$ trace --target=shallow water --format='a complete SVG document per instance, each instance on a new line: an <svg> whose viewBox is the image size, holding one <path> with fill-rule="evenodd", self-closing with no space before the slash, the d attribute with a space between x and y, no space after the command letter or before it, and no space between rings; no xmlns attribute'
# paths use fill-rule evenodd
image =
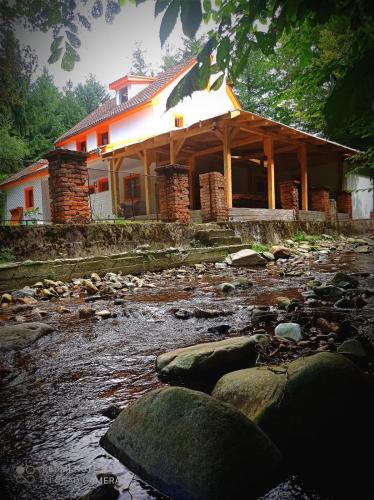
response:
<svg viewBox="0 0 374 500"><path fill-rule="evenodd" d="M300 298L307 279L325 279L338 269L354 272L373 271L370 255L343 254L327 257L319 263L310 262L310 266L302 276L282 276L282 266L275 266L270 270L216 270L211 265L208 272L200 275L190 270L180 274L169 271L149 275L157 288L140 288L128 293L125 306L114 306L112 302L106 300L94 303L94 307L117 312L117 318L97 322L77 319L76 311L83 302L82 298L64 299L61 303L71 309L72 314L61 315L54 313L56 302L43 302L39 307L51 312L46 320L54 326L56 331L16 354L8 354L4 361L16 367L3 386L1 402L1 425L3 432L1 451L1 465L8 498L48 500L72 499L99 485L96 475L105 471L117 474L121 500L161 498L159 494L133 476L128 470L99 446L99 440L112 422L100 413L111 404L126 406L147 391L161 385L154 372L155 358L159 353L200 342L224 338L208 332L209 327L220 324L231 324L230 336L235 334L248 323L247 305L252 304L273 304L276 296L285 295L291 298ZM309 492L296 480L291 479L267 494L265 499L311 500L324 498L315 493ZM208 319L177 320L172 313L173 308L189 308L195 307L233 310L232 316ZM230 295L223 295L214 288L219 283L240 277L246 276L255 283L254 287L236 291ZM3 310L1 319L7 319L7 313Z"/></svg>

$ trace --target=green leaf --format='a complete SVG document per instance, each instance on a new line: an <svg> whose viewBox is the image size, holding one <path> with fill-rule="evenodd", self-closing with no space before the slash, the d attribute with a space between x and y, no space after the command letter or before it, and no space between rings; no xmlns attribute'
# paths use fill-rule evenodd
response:
<svg viewBox="0 0 374 500"><path fill-rule="evenodd" d="M64 24L67 28L69 28L70 31L74 33L77 33L78 29L78 27L73 23L69 21L65 21Z"/></svg>
<svg viewBox="0 0 374 500"><path fill-rule="evenodd" d="M204 90L208 86L210 77L211 75L211 63L210 58L207 58L199 68L197 72L197 90Z"/></svg>
<svg viewBox="0 0 374 500"><path fill-rule="evenodd" d="M201 0L190 0L186 1L181 1L181 20L183 32L186 36L190 38L194 38L199 27L202 21L202 17Z"/></svg>
<svg viewBox="0 0 374 500"><path fill-rule="evenodd" d="M228 38L224 38L220 43L217 49L217 62L222 71L223 70L224 70L227 65L230 55L230 50L231 46L230 41Z"/></svg>
<svg viewBox="0 0 374 500"><path fill-rule="evenodd" d="M62 36L61 36L54 38L54 39L51 45L50 49L53 54L58 49L62 42L64 37Z"/></svg>
<svg viewBox="0 0 374 500"><path fill-rule="evenodd" d="M193 91L198 90L198 74L199 68L196 63L189 71L180 81L174 88L170 94L167 100L166 105L166 111L173 107L177 104L185 97L192 95Z"/></svg>
<svg viewBox="0 0 374 500"><path fill-rule="evenodd" d="M197 57L198 62L203 62L206 58L210 56L217 45L217 41L215 37L211 37L205 44L203 48L199 53Z"/></svg>
<svg viewBox="0 0 374 500"><path fill-rule="evenodd" d="M174 28L179 14L180 8L180 0L172 0L167 9L162 19L160 27L160 32L159 37L160 35L161 46L163 46L165 42Z"/></svg>
<svg viewBox="0 0 374 500"><path fill-rule="evenodd" d="M80 39L74 34L68 31L66 31L66 35L68 40L72 46L72 47L77 48L79 48L81 44Z"/></svg>
<svg viewBox="0 0 374 500"><path fill-rule="evenodd" d="M60 57L62 53L63 49L61 46L60 48L56 48L51 54L48 60L48 63L51 64L55 63Z"/></svg>
<svg viewBox="0 0 374 500"><path fill-rule="evenodd" d="M217 90L222 86L224 79L224 73L222 73L213 83L210 87L210 90Z"/></svg>
<svg viewBox="0 0 374 500"><path fill-rule="evenodd" d="M155 7L155 17L156 17L167 8L170 2L170 0L156 0Z"/></svg>
<svg viewBox="0 0 374 500"><path fill-rule="evenodd" d="M69 51L65 51L64 55L61 62L61 68L66 71L71 71L74 69L75 61L73 57L67 52Z"/></svg>

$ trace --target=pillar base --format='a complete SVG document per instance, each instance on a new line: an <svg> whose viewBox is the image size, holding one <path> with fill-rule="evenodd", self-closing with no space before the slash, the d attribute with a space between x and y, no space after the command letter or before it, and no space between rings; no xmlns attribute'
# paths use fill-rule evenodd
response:
<svg viewBox="0 0 374 500"><path fill-rule="evenodd" d="M158 211L160 219L164 222L180 222L187 223L190 221L189 198L189 169L186 165L170 164L163 166L159 166L155 169L157 177Z"/></svg>

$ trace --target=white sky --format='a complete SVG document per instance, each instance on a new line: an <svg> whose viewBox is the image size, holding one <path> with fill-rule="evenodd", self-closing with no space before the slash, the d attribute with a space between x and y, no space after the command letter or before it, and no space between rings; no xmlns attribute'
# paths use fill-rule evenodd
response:
<svg viewBox="0 0 374 500"><path fill-rule="evenodd" d="M146 50L145 59L157 72L161 63L162 52L159 37L159 28L162 15L154 19L154 1L149 0L137 6L127 3L112 24L106 24L104 16L97 20L92 20L92 28L90 32L79 26L79 36L81 40L81 46L79 52L81 60L76 64L73 71L69 72L63 71L60 66L61 60L51 66L47 62L50 52L52 33L30 32L21 28L17 30L17 36L24 45L28 44L35 50L38 56L38 74L45 64L49 71L53 75L55 84L61 88L69 78L76 84L83 81L92 72L102 84L106 85L127 73L131 65L131 57L136 41L142 42L142 48ZM169 38L167 43L173 47L180 47L182 43L181 39L183 34L179 21ZM89 0L87 4L92 7L93 2Z"/></svg>

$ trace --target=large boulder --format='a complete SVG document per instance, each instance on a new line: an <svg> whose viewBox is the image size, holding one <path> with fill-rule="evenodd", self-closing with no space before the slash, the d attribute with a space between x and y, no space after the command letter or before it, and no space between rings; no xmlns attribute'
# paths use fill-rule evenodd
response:
<svg viewBox="0 0 374 500"><path fill-rule="evenodd" d="M228 372L254 366L256 354L255 342L248 336L230 338L220 341L204 343L178 349L159 355L156 361L156 370L160 379L175 385L180 385L209 392L220 377Z"/></svg>
<svg viewBox="0 0 374 500"><path fill-rule="evenodd" d="M9 325L0 327L0 351L7 351L15 349L20 349L32 343L39 338L54 331L54 328L47 324L39 322L24 322L26 323Z"/></svg>
<svg viewBox="0 0 374 500"><path fill-rule="evenodd" d="M344 471L353 477L354 468L357 455L367 442L371 441L372 432L369 391L366 379L358 368L344 356L333 353L320 353L282 366L256 367L227 374L219 380L211 395L220 401L232 404L250 419L260 426L300 472L311 471L318 472L321 479L333 479L335 470L339 475Z"/></svg>
<svg viewBox="0 0 374 500"><path fill-rule="evenodd" d="M228 255L225 260L228 265L235 266L256 266L260 265L264 266L267 262L265 258L264 258L258 253L253 250L249 249L244 249L234 253Z"/></svg>
<svg viewBox="0 0 374 500"><path fill-rule="evenodd" d="M274 485L280 477L282 460L280 452L265 434L239 411L229 405L222 403L203 393L184 388L173 387L151 391L142 397L134 404L122 411L101 440L101 445L139 476L167 496L179 500L226 500L230 498L242 498L244 493L246 498L255 499Z"/></svg>

